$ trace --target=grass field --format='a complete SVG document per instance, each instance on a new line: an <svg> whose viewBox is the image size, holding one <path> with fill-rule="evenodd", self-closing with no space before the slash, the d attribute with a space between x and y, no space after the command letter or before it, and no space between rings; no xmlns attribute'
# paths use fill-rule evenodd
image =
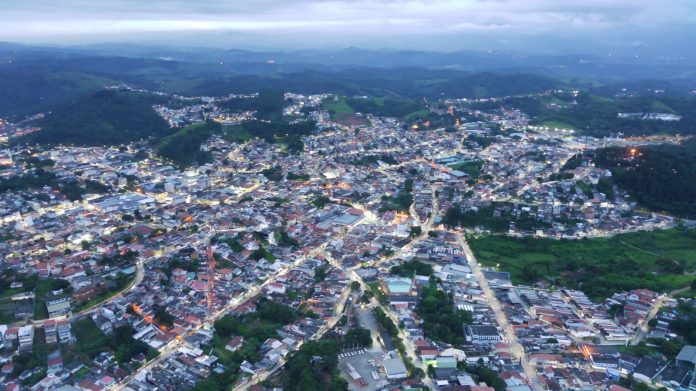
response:
<svg viewBox="0 0 696 391"><path fill-rule="evenodd" d="M348 114L354 114L355 112L346 102L345 98L340 98L336 101L331 99L325 100L322 104L323 109L335 112L336 116Z"/></svg>
<svg viewBox="0 0 696 391"><path fill-rule="evenodd" d="M566 129L573 129L575 128L571 125L567 123L559 121L553 120L548 120L550 121L544 121L539 125L547 127L551 128Z"/></svg>
<svg viewBox="0 0 696 391"><path fill-rule="evenodd" d="M466 162L455 164L450 166L450 168L466 173L470 179L478 179L483 165L483 161L479 160L474 161Z"/></svg>
<svg viewBox="0 0 696 391"><path fill-rule="evenodd" d="M639 288L644 288L660 291L670 291L690 285L696 276L684 274L696 270L696 231L678 228L663 231L632 233L613 237L576 240L563 240L524 238L520 239L503 236L472 237L468 240L477 258L483 265L492 266L499 265L501 270L509 271L514 283L530 283L545 280L564 286L581 289L594 299L602 299L616 292Z"/></svg>
<svg viewBox="0 0 696 391"><path fill-rule="evenodd" d="M254 136L246 130L243 126L239 125L233 126L227 126L223 127L223 138L226 140L231 142L242 143L252 139Z"/></svg>
<svg viewBox="0 0 696 391"><path fill-rule="evenodd" d="M48 318L48 312L45 303L45 296L51 289L52 280L38 280L36 286L34 313L34 319L39 320Z"/></svg>

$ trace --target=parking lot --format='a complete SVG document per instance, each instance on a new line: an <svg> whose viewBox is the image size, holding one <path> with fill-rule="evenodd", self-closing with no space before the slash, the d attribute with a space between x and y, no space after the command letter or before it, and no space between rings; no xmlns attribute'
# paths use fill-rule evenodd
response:
<svg viewBox="0 0 696 391"><path fill-rule="evenodd" d="M372 334L373 344L371 348L353 350L339 354L339 367L345 377L349 382L349 389L354 390L373 390L381 388L388 383L382 367L385 353L379 340L379 327L376 322L372 313L372 309L366 306L365 308L355 307L354 311L359 320L360 327L370 330ZM360 380L352 381L351 368L360 376ZM377 379L373 378L376 374Z"/></svg>

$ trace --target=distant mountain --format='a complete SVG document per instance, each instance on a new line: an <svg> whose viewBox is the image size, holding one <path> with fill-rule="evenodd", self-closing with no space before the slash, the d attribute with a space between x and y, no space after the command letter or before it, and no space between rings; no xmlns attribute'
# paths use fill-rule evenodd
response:
<svg viewBox="0 0 696 391"><path fill-rule="evenodd" d="M164 136L172 132L167 123L152 109L152 105L158 98L153 96L109 90L102 90L82 98L73 103L55 110L39 123L43 130L22 137L14 142L23 143L91 145L117 145L148 138Z"/></svg>
<svg viewBox="0 0 696 391"><path fill-rule="evenodd" d="M222 95L230 93L252 93L264 88L279 88L289 91L308 94L328 92L349 96L358 95L399 98L446 97L454 97L477 98L536 93L563 86L563 84L548 78L532 74L497 74L488 72L471 74L464 72L445 70L432 70L421 68L382 69L378 68L357 68L334 72L308 71L265 75L235 76L230 78L205 80L193 85L189 88L177 92L194 95Z"/></svg>
<svg viewBox="0 0 696 391"><path fill-rule="evenodd" d="M71 100L75 99L83 94L93 92L115 81L107 77L79 72L63 71L45 71L39 72L14 69L10 70L0 69L0 116L21 116L47 110Z"/></svg>

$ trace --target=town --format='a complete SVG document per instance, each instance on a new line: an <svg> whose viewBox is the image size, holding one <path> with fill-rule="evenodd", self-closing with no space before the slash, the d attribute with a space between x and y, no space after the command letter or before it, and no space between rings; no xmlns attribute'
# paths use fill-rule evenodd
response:
<svg viewBox="0 0 696 391"><path fill-rule="evenodd" d="M182 166L160 156L146 142L117 147L8 147L0 153L0 252L3 278L0 290L0 380L4 390L231 390L312 389L319 381L338 382L315 389L521 391L658 389L695 390L696 345L677 346L673 320L696 313L696 301L645 288L618 291L598 301L577 287L516 283L506 268L479 261L468 240L479 235L578 241L629 233L693 227L693 222L642 209L634 199L608 182L613 173L584 159L586 152L609 145L629 146L635 155L643 146L666 141L647 138L591 138L563 128L530 126L527 114L516 108L475 109L469 99L427 102L428 111L453 124L433 127L426 121L355 112L340 119L325 106L341 104L336 94L305 95L285 92L282 116L292 123L315 123L317 130L301 137L301 153L289 153L289 145L260 138L213 133L198 148L210 157L203 164ZM257 117L255 111L239 103L259 94L190 98L156 92L178 104L156 104L153 109L174 128L209 122L232 128ZM3 141L41 130L30 122L0 122ZM153 94L120 84L108 89Z"/></svg>

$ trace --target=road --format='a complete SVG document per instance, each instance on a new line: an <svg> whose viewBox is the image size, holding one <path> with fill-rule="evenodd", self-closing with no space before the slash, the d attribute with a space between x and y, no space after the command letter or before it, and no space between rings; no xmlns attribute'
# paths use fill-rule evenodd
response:
<svg viewBox="0 0 696 391"><path fill-rule="evenodd" d="M343 290L341 298L338 300L334 309L334 315L328 320L326 324L319 329L310 339L311 340L316 341L322 338L324 334L335 327L344 312L346 303L351 291L350 282ZM270 377L287 363L288 358L282 357L276 365L269 370L259 373L234 387L233 390L238 391L246 390L250 387L261 382L262 382ZM351 282L355 281L351 276ZM347 273L350 276L354 273Z"/></svg>
<svg viewBox="0 0 696 391"><path fill-rule="evenodd" d="M277 277L286 273L303 263L305 260L315 256L325 249L326 243L316 247L304 256L300 257L290 266L280 271L276 274L268 279L262 284L250 289L241 296L230 301L228 305L220 309L214 313L209 321L213 322L256 296L265 286L276 281ZM115 386L114 391L123 390L131 380L133 380L138 374L147 372L172 355L178 348L182 346L183 342L177 338L175 338L161 350L159 356L142 367L137 371L128 376L120 383ZM204 325L200 325L190 332L194 332Z"/></svg>
<svg viewBox="0 0 696 391"><path fill-rule="evenodd" d="M654 319L659 311L664 305L667 300L689 290L690 290L690 285L686 287L680 288L672 291L667 294L662 294L652 305L650 310L648 314L644 320L639 327L631 341L632 344L637 344L643 340L649 334L650 328L648 324L650 320Z"/></svg>
<svg viewBox="0 0 696 391"><path fill-rule="evenodd" d="M526 375L530 380L533 391L543 391L544 389L539 380L536 371L530 362L522 346L518 341L515 333L505 314L499 301L490 287L487 280L486 280L480 267L465 239L461 232L456 232L457 239L465 254L472 272L476 277L486 297L488 303L494 310L498 324L503 331L510 346L510 352L519 359Z"/></svg>
<svg viewBox="0 0 696 391"><path fill-rule="evenodd" d="M301 264L306 260L316 256L325 250L328 242L325 242L311 250L305 255L297 259L291 266L281 270L276 274L268 279L262 284L255 287L245 293L241 296L233 300L226 306L215 312L209 322L213 322L223 316L230 311L245 303L259 293L265 286L276 281L277 277L285 274ZM174 339L161 351L159 356L152 361L146 364L137 371L126 378L113 389L117 391L124 389L131 380L139 373L146 372L171 356L183 343L177 339ZM326 325L313 336L313 340L321 337L337 323L344 309L345 303L350 292L350 285L349 283L340 302L340 312L337 307L334 317L329 320ZM263 380L282 367L285 363L285 359L282 359L280 363L265 373L258 375L246 382L240 384L235 389L243 390ZM376 221L376 216L361 205L353 206L362 210L365 215L364 219L346 231L346 234L360 224ZM340 266L339 269L345 272L350 276L351 281L355 281L352 276L357 274L348 272L340 263L334 261L336 265ZM331 262L332 258L328 255L327 260ZM203 325L199 325L194 331L195 331Z"/></svg>

